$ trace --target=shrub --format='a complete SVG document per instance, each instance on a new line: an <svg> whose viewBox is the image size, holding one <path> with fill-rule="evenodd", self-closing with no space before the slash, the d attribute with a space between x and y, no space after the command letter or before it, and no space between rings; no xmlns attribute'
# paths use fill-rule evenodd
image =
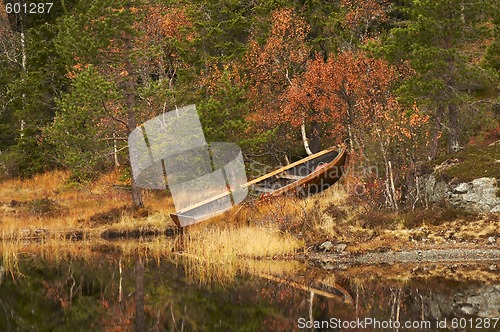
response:
<svg viewBox="0 0 500 332"><path fill-rule="evenodd" d="M51 199L47 198L42 198L44 199L33 200L29 202L27 204L29 212L36 215L53 215L57 214L61 212L62 208L57 202Z"/></svg>
<svg viewBox="0 0 500 332"><path fill-rule="evenodd" d="M393 213L389 213L381 211L375 211L371 210L373 211L368 211L364 213L359 216L359 220L363 228L374 229L379 229L383 228L386 229L390 229L394 227L395 223L395 216Z"/></svg>

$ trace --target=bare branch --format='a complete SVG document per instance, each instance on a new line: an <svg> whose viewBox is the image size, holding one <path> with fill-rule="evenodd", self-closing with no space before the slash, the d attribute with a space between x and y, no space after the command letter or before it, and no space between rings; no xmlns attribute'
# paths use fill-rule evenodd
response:
<svg viewBox="0 0 500 332"><path fill-rule="evenodd" d="M101 138L100 141L108 141L117 140L126 141L129 139L126 137L108 137L104 138Z"/></svg>
<svg viewBox="0 0 500 332"><path fill-rule="evenodd" d="M107 154L104 156L108 156L115 155L117 153L126 149L128 149L128 145L127 145L119 149L117 149L117 150Z"/></svg>
<svg viewBox="0 0 500 332"><path fill-rule="evenodd" d="M111 115L109 115L111 119L112 119L124 125L124 128L125 126L128 130L129 129L128 124L123 120L115 117Z"/></svg>
<svg viewBox="0 0 500 332"><path fill-rule="evenodd" d="M102 99L102 104L104 109L107 114L108 112L108 116L112 119L120 123L125 126L125 127L128 131L129 128L128 123L123 120L113 116L109 112L104 101Z"/></svg>

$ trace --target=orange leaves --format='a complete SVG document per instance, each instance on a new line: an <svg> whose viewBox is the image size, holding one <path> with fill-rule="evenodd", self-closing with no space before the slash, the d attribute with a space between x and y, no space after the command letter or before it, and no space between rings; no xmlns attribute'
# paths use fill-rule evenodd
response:
<svg viewBox="0 0 500 332"><path fill-rule="evenodd" d="M240 66L236 62L232 62L225 64L220 68L219 64L215 62L211 63L206 63L207 68L203 71L199 82L200 86L204 87L210 95L214 94L221 86L225 84L224 80L231 85L241 87L245 85L241 78L242 70Z"/></svg>
<svg viewBox="0 0 500 332"><path fill-rule="evenodd" d="M78 74L79 73L84 70L88 69L89 65L87 64L83 64L79 62L76 63L76 64L72 66L72 70L69 70L66 76L71 79L75 79ZM78 57L75 56L75 60L78 60Z"/></svg>
<svg viewBox="0 0 500 332"><path fill-rule="evenodd" d="M308 61L304 74L294 79L281 98L282 104L279 120L296 127L300 126L303 121L327 124L331 131L325 134L335 135L338 139L347 134L349 127L364 136L373 134L376 127L377 135L388 136L400 139L408 138L414 134L413 128L419 128L429 119L422 115L416 107L409 112L405 112L392 93L392 86L399 76L398 70L383 60L373 58L364 52L357 52L345 51L327 61L319 58Z"/></svg>
<svg viewBox="0 0 500 332"><path fill-rule="evenodd" d="M306 71L303 76L295 80L288 90L287 98L288 102L283 111L288 114L288 118L292 124L296 125L300 122L296 119L306 116L309 120L324 122L336 121L346 117L350 114L360 118L382 116L384 107L391 106L396 100L387 97L390 84L396 76L396 72L382 60L374 59L361 52L357 53L347 51L329 59L326 63L320 58L308 61Z"/></svg>
<svg viewBox="0 0 500 332"><path fill-rule="evenodd" d="M368 24L369 22L377 20L382 22L388 19L386 12L389 5L386 1L382 0L341 0L342 7L344 7L348 11L346 15L346 24L355 25Z"/></svg>
<svg viewBox="0 0 500 332"><path fill-rule="evenodd" d="M308 55L308 50L305 44L306 36L310 29L306 22L295 14L292 9L287 9L285 8L274 12L272 16L272 25L270 38L268 40L267 45L268 50L278 55L279 51L285 51L284 57L289 59L289 62L294 63L299 63L305 60Z"/></svg>
<svg viewBox="0 0 500 332"><path fill-rule="evenodd" d="M192 24L187 15L184 8L180 7L170 7L159 5L150 5L145 12L145 17L140 25L140 29L145 32L144 38L147 39L170 38L179 41L186 37L182 32L185 27L191 27Z"/></svg>
<svg viewBox="0 0 500 332"><path fill-rule="evenodd" d="M290 84L293 78L304 69L310 50L305 41L309 28L306 22L290 9L277 9L272 15L272 23L271 32L265 43L261 45L254 39L249 42L249 51L245 59L245 65L249 69L248 80L252 83L249 89L249 96L260 113L265 115L264 119L270 123L278 120L282 102L280 98Z"/></svg>

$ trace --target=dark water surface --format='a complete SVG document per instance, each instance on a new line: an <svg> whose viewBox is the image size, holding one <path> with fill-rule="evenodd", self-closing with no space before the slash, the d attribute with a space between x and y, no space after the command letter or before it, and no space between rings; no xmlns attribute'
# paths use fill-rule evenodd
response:
<svg viewBox="0 0 500 332"><path fill-rule="evenodd" d="M202 285L188 269L190 265L184 258L172 257L155 258L134 252L125 254L121 250L96 250L85 256L68 254L62 255L20 251L16 254L3 253L0 268L0 331L291 331L295 330L336 331L364 331L381 330L398 331L435 331L439 322L442 331L500 330L500 321L493 319L500 316L499 262L444 265L397 265L381 267L366 266L346 268L336 271L326 271L304 264L293 273L261 272L240 272L232 280ZM405 323L409 323L415 328L403 329Z"/></svg>

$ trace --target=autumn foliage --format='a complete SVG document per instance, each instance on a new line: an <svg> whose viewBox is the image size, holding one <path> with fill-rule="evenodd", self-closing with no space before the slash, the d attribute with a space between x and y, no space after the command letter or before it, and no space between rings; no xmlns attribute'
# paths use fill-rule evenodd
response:
<svg viewBox="0 0 500 332"><path fill-rule="evenodd" d="M40 16L10 17L0 7L0 176L15 176L58 166L70 169L77 177L95 178L103 170L127 165L127 134L138 125L164 112L190 104L196 104L208 140L235 142L240 145L247 161L276 166L343 142L348 142L351 165L377 168L379 173L345 176L374 194L373 203L394 208L415 203L420 164L428 158L434 159L445 150L450 152L498 127L498 61L494 61L498 45L498 20L491 2L484 0L460 3L446 0L401 2L383 0L299 1L213 1L209 0L158 2L93 0L86 2L70 1L54 4L54 10L41 21Z"/></svg>

